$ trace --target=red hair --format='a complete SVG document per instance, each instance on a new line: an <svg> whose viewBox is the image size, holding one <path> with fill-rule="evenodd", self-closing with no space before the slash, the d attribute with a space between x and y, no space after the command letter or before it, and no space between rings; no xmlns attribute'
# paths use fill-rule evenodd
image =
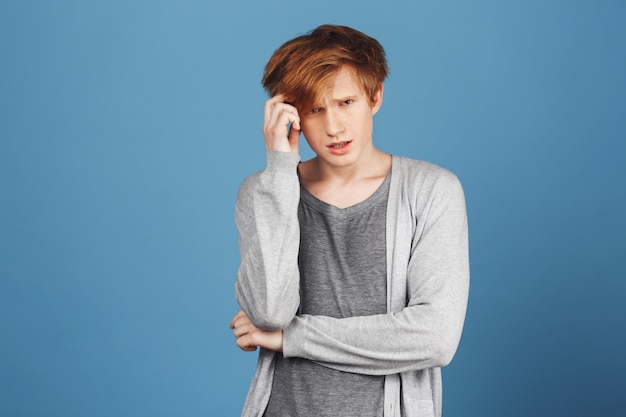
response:
<svg viewBox="0 0 626 417"><path fill-rule="evenodd" d="M384 50L377 40L349 27L332 25L322 25L307 34L292 39L276 50L266 65L262 83L271 97L281 93L300 110L309 111L333 77L342 66L347 65L354 69L363 91L372 104L381 83L386 79L389 71Z"/></svg>

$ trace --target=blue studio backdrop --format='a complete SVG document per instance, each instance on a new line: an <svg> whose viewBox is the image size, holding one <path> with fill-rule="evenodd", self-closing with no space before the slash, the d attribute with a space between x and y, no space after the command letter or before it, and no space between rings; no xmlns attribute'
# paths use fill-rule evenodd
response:
<svg viewBox="0 0 626 417"><path fill-rule="evenodd" d="M331 1L303 2L226 0L216 1L0 1L0 417L169 416L238 416L254 369L256 354L237 350L228 324L238 309L232 292L239 258L233 213L237 188L245 176L264 167L265 157L261 126L265 94L259 83L266 60L281 43L326 22L352 26L378 39L386 49L392 72L385 86L385 103L375 119L374 143L387 152L428 160L454 171L464 184L470 221L472 285L464 335L453 363L444 370L444 416L619 416L626 407L623 377L626 372L626 264L626 2L609 0L443 1Z"/></svg>

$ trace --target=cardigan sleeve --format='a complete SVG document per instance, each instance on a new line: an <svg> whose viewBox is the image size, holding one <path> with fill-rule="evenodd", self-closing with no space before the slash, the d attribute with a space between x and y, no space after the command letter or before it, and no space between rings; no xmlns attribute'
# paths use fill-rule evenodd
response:
<svg viewBox="0 0 626 417"><path fill-rule="evenodd" d="M240 261L235 288L235 296L240 306L248 316L256 327L263 329L283 329L291 322L299 306L299 275L297 261L299 246L299 227L297 215L299 200L299 182L297 176L298 155L285 152L268 152L266 169L247 178L240 188L236 202L235 219L239 235Z"/></svg>
<svg viewBox="0 0 626 417"><path fill-rule="evenodd" d="M377 315L342 318L307 315L297 316L284 331L283 356L288 357L302 357L341 371L375 375L383 375L415 370L444 366L450 362L459 343L465 315L469 286L468 229L464 195L458 179L450 173L439 179L422 211L419 227L415 228L409 261L406 269L407 301L406 306L398 312Z"/></svg>

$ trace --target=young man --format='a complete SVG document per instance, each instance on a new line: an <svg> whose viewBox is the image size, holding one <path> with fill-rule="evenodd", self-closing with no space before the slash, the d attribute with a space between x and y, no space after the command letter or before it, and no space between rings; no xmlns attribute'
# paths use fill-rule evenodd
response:
<svg viewBox="0 0 626 417"><path fill-rule="evenodd" d="M272 97L265 104L264 134L267 152L267 168L245 179L237 198L236 215L242 257L235 290L241 310L231 322L239 347L246 351L260 350L257 369L243 411L243 417L305 416L414 417L441 415L441 368L451 361L460 339L468 297L469 273L466 207L461 186L454 174L430 163L388 155L375 147L372 140L373 118L383 102L383 83L388 71L383 49L375 39L348 27L324 25L281 46L268 62L262 82ZM297 151L301 132L317 156L302 163Z"/></svg>

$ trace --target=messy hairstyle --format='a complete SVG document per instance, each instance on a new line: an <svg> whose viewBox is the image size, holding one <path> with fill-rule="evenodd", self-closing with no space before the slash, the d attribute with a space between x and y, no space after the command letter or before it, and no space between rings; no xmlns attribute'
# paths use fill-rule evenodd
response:
<svg viewBox="0 0 626 417"><path fill-rule="evenodd" d="M271 97L281 93L300 110L309 110L313 106L338 70L345 65L353 68L364 92L372 104L381 83L385 80L389 72L384 50L377 40L349 27L332 25L322 25L307 34L292 39L276 50L266 65L262 83Z"/></svg>

